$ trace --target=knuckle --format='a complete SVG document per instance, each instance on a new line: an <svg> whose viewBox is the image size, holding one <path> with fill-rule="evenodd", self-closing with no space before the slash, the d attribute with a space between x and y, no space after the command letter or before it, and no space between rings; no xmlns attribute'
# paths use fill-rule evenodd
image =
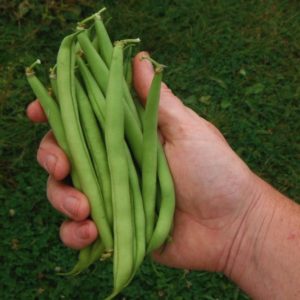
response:
<svg viewBox="0 0 300 300"><path fill-rule="evenodd" d="M82 218L80 218L81 216L81 206L79 201L75 202L77 203L74 203L72 208L71 209L71 213L73 218L77 220Z"/></svg>
<svg viewBox="0 0 300 300"><path fill-rule="evenodd" d="M62 202L63 209L69 217L70 217L75 220L81 220L82 212L81 207L81 203L80 199L76 198L71 195L64 198Z"/></svg>

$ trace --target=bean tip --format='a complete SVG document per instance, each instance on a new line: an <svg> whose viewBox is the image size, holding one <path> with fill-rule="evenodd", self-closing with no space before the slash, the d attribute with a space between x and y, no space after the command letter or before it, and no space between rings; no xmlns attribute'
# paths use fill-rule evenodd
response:
<svg viewBox="0 0 300 300"><path fill-rule="evenodd" d="M141 39L140 38L137 38L133 39L126 39L115 41L114 45L117 46L119 46L124 47L125 45L139 43L141 42Z"/></svg>
<svg viewBox="0 0 300 300"><path fill-rule="evenodd" d="M32 63L29 67L25 68L25 69L26 76L31 76L35 74L34 70L33 70L36 65L41 64L41 60L39 59L38 59Z"/></svg>
<svg viewBox="0 0 300 300"><path fill-rule="evenodd" d="M167 66L163 64L158 63L158 62L150 57L151 56L144 56L146 55L143 56L139 59L143 60L145 59L151 62L155 67L155 72L159 73L163 71L165 67L166 69L167 67Z"/></svg>

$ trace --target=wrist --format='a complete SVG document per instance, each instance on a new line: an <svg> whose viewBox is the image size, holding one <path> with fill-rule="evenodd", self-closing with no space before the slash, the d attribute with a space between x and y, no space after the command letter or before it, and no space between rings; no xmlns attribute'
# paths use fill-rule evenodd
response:
<svg viewBox="0 0 300 300"><path fill-rule="evenodd" d="M230 278L234 280L241 278L249 271L249 266L256 255L257 248L258 248L262 238L267 235L268 228L273 218L276 207L275 203L271 199L268 194L271 193L270 189L266 183L256 176L254 174L255 178L254 180L255 192L252 198L240 219L239 225L235 233L228 255L228 259L225 266L224 273Z"/></svg>
<svg viewBox="0 0 300 300"><path fill-rule="evenodd" d="M256 176L257 186L256 198L254 199L245 213L236 234L230 249L224 273L255 299L277 299L274 295L278 296L278 292L275 287L283 289L277 278L282 272L282 262L286 260L290 250L288 245L285 244L291 235L291 225L289 220L293 219L294 224L299 224L299 206L288 199L262 180Z"/></svg>

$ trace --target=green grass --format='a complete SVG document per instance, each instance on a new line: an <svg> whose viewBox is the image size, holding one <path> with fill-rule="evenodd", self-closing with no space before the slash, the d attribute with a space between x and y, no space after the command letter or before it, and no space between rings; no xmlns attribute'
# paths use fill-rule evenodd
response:
<svg viewBox="0 0 300 300"><path fill-rule="evenodd" d="M111 285L109 264L99 264L92 267L90 271L75 278L59 277L55 274L59 267L66 271L76 260L76 252L64 247L58 239L58 229L63 217L52 209L45 196L46 175L36 162L36 150L43 135L47 130L47 125L35 125L26 120L25 107L33 97L24 75L24 68L39 57L45 65L39 70L42 77L47 78L46 69L54 63L59 44L63 36L72 31L76 21L105 5L107 6L108 28L114 39L129 37L140 37L143 41L140 48L148 50L157 60L168 65L164 78L174 92L189 106L219 127L232 146L254 171L294 200L300 201L300 121L300 2L296 0L261 0L149 1L104 1L95 5L90 1L13 1L3 0L0 4L0 161L0 197L1 203L0 220L0 299L99 299L110 292ZM147 260L133 282L117 299L249 299L238 288L221 274L204 272L190 272L165 268Z"/></svg>

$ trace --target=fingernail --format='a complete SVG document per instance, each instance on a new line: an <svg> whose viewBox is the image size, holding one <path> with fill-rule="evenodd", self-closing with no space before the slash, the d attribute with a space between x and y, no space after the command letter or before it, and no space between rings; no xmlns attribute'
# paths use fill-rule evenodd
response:
<svg viewBox="0 0 300 300"><path fill-rule="evenodd" d="M78 213L78 201L80 201L76 198L71 196L64 199L62 205L63 207L71 216L76 217Z"/></svg>
<svg viewBox="0 0 300 300"><path fill-rule="evenodd" d="M51 174L54 172L57 160L55 156L53 155L48 155L46 158L46 160L44 164L44 166L48 173Z"/></svg>
<svg viewBox="0 0 300 300"><path fill-rule="evenodd" d="M86 224L82 225L81 225L78 230L77 233L78 237L82 239L88 239L90 235L89 234L89 226Z"/></svg>

